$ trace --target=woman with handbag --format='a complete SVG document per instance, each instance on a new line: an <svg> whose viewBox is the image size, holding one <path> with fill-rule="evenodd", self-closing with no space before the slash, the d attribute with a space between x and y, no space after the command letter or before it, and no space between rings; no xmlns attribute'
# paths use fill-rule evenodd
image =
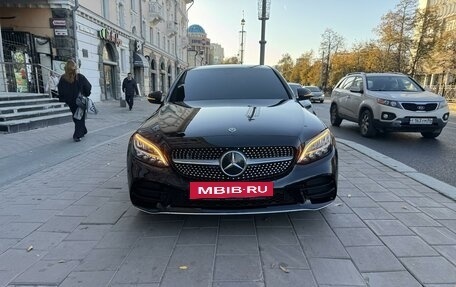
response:
<svg viewBox="0 0 456 287"><path fill-rule="evenodd" d="M85 125L85 118L86 108L87 100L83 97L88 97L91 93L91 85L85 76L77 72L77 66L74 60L68 60L64 68L65 72L61 77L58 84L58 89L60 100L65 102L69 107L73 115L73 121L75 125L75 129L73 135L74 142L79 142L84 135L87 134L87 129Z"/></svg>

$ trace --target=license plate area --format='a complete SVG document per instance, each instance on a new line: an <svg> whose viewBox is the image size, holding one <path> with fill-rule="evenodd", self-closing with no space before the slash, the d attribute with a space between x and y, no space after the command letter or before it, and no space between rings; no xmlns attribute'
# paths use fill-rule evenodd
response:
<svg viewBox="0 0 456 287"><path fill-rule="evenodd" d="M433 123L433 119L431 118L410 118L410 124L413 125L431 125Z"/></svg>
<svg viewBox="0 0 456 287"><path fill-rule="evenodd" d="M273 197L273 182L190 182L190 200L201 199L225 199L246 198L269 197Z"/></svg>

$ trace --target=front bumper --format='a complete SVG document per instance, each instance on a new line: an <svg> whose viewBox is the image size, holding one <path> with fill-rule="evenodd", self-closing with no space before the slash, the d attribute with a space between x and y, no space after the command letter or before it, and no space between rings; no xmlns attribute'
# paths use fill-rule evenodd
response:
<svg viewBox="0 0 456 287"><path fill-rule="evenodd" d="M207 199L189 200L189 184L192 180L177 173L172 167L162 168L152 166L136 158L130 150L127 159L130 196L133 205L146 212L153 213L184 214L215 214L219 215L234 214L255 214L289 212L307 210L317 210L323 208L333 202L337 194L337 160L337 153L335 149L326 157L318 161L305 165L294 165L291 171L279 178L271 179L274 185L274 195L270 197L246 199Z"/></svg>

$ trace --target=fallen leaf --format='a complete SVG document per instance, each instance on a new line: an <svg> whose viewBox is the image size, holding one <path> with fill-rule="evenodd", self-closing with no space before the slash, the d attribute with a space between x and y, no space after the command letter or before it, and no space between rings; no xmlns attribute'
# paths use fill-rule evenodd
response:
<svg viewBox="0 0 456 287"><path fill-rule="evenodd" d="M65 260L59 260L58 263L65 263Z"/></svg>
<svg viewBox="0 0 456 287"><path fill-rule="evenodd" d="M182 270L186 270L189 268L187 266L183 265L178 267L180 268L178 269Z"/></svg>
<svg viewBox="0 0 456 287"><path fill-rule="evenodd" d="M27 252L31 252L29 251L33 250L33 246L31 245L27 248Z"/></svg>
<svg viewBox="0 0 456 287"><path fill-rule="evenodd" d="M283 263L281 263L280 262L279 267L283 272L288 273L289 273L289 270L287 269L287 265Z"/></svg>
<svg viewBox="0 0 456 287"><path fill-rule="evenodd" d="M336 203L338 204L335 204L335 206L342 206L344 204L340 203Z"/></svg>
<svg viewBox="0 0 456 287"><path fill-rule="evenodd" d="M348 196L350 199L352 195L350 194L348 194Z"/></svg>
<svg viewBox="0 0 456 287"><path fill-rule="evenodd" d="M403 209L409 209L405 206L400 207Z"/></svg>

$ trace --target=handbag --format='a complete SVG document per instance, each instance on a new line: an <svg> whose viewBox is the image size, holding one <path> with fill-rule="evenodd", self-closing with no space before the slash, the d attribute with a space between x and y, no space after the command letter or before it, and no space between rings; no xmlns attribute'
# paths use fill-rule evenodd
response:
<svg viewBox="0 0 456 287"><path fill-rule="evenodd" d="M81 94L83 93L79 93L77 97L76 98L76 105L80 108L84 110L87 106L87 102L86 98Z"/></svg>
<svg viewBox="0 0 456 287"><path fill-rule="evenodd" d="M87 112L91 114L98 114L98 110L95 105L93 101L90 98L86 98L87 104Z"/></svg>

